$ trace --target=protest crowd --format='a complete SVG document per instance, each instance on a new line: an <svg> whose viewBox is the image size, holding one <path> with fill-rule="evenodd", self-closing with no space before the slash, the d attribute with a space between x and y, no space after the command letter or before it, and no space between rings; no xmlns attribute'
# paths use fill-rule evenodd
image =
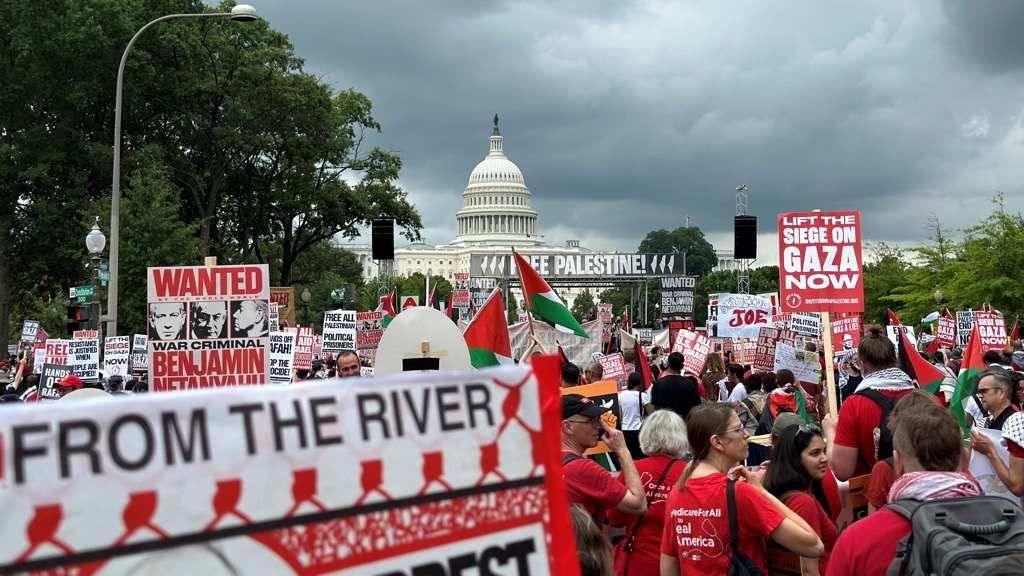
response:
<svg viewBox="0 0 1024 576"><path fill-rule="evenodd" d="M514 253L529 314L525 348L514 354L501 289L493 290L468 323L457 326L440 310L412 307L419 320L403 324L392 293L383 296L377 311L325 311L322 334L282 322L271 299L265 266L150 268L149 334L101 338L98 331L80 331L70 340L49 339L39 322L25 321L20 354L9 359L13 376L0 399L5 403L50 406L56 400L102 396L171 398L175 391L263 384L296 394L348 378L373 375L392 327L412 331L437 317L465 349L470 366L479 370L519 362L536 366L538 394L552 393L552 401L533 416L521 416L527 394L493 373L492 388L505 391L500 427L488 405L493 393L480 382L465 384L466 420L454 420L454 386L436 388L442 431L488 424L499 434L493 444L481 445L481 471L506 480L497 452L502 435L516 423L535 435L517 445L537 468L546 449L554 455L554 429L547 440L528 423L546 409L557 426L559 456L547 480L552 513L565 521L575 539L574 561L583 575L770 574L1024 574L1024 350L1016 326L1008 332L999 311L982 308L959 334L949 313L940 314L918 332L890 312L888 326L864 325L859 313L813 314L785 311L777 295L716 295L717 317L699 330L690 322L639 335L624 317L598 331L601 351L573 361L561 342L544 344L538 336L543 325L560 327L564 338L590 338L535 269ZM426 428L431 397L398 386L390 394L358 397L363 441ZM441 452L423 452L421 498L432 482L450 491ZM361 487L388 498L381 459L362 462ZM319 506L309 469L295 469L291 495L297 500ZM283 430L304 425L302 416L287 420L274 405L269 422L279 452L286 443ZM213 503L219 517L239 504L229 481L219 481ZM332 418L312 408L313 438L325 445L343 443L320 428ZM742 337L730 336L728 317L754 319ZM251 437L259 404L247 404L242 437ZM529 548L505 548L503 563L517 557L523 575ZM387 420L386 407L408 408L411 420ZM423 353L408 370L423 370L431 347L417 339ZM29 450L17 440L16 458L42 457L44 449ZM62 431L57 449L71 453L91 448L71 445ZM542 383L540 373L545 358L560 369ZM112 439L113 462L132 467ZM461 574L454 569L426 568L413 574ZM246 280L215 284L217 274ZM218 294L198 293L201 287L220 286ZM564 540L548 552L553 560ZM194 445L181 457L194 458Z"/></svg>

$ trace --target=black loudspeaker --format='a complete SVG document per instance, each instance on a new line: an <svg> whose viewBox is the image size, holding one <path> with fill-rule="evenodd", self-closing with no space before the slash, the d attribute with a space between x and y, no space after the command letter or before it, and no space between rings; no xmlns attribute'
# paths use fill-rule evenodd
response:
<svg viewBox="0 0 1024 576"><path fill-rule="evenodd" d="M394 219L374 219L372 222L372 259L377 260L394 260Z"/></svg>
<svg viewBox="0 0 1024 576"><path fill-rule="evenodd" d="M757 245L757 216L744 215L735 217L734 228L734 259L756 259Z"/></svg>

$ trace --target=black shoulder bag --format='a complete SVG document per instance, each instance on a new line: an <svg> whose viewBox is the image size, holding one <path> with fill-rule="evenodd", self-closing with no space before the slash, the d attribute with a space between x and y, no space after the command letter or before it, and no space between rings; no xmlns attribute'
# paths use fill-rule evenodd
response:
<svg viewBox="0 0 1024 576"><path fill-rule="evenodd" d="M729 479L727 483L727 502L730 536L731 555L728 576L763 576L763 573L751 558L740 552L738 547L739 534L738 519L735 498L735 480Z"/></svg>
<svg viewBox="0 0 1024 576"><path fill-rule="evenodd" d="M632 557L633 547L635 536L640 526L646 518L646 512L637 519L630 530L623 548L626 553L626 559L622 576L628 576L630 561ZM681 459L672 458L669 462L654 485L655 490L661 486L664 480L674 464ZM649 502L652 497L652 494L644 492Z"/></svg>

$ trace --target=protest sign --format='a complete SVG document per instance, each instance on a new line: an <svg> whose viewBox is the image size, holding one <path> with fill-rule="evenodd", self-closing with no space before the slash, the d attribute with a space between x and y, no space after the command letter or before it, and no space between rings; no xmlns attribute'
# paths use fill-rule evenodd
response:
<svg viewBox="0 0 1024 576"><path fill-rule="evenodd" d="M44 341L36 341L33 345L33 372L37 374L41 374L42 368L45 363L46 355L46 345Z"/></svg>
<svg viewBox="0 0 1024 576"><path fill-rule="evenodd" d="M833 344L833 349L837 352L856 348L859 344L861 338L862 328L862 320L860 314L852 314L848 315L843 315L837 318L833 318L831 323Z"/></svg>
<svg viewBox="0 0 1024 576"><path fill-rule="evenodd" d="M774 371L789 369L794 373L797 382L803 382L817 385L819 381L820 366L816 353L797 350L793 345L777 341L775 354Z"/></svg>
<svg viewBox="0 0 1024 576"><path fill-rule="evenodd" d="M646 346L651 346L653 341L653 329L649 328L639 328L634 330L634 335L641 345Z"/></svg>
<svg viewBox="0 0 1024 576"><path fill-rule="evenodd" d="M771 303L773 316L780 313L779 297L778 292L770 292L766 293L761 293L756 295L758 296L768 298Z"/></svg>
<svg viewBox="0 0 1024 576"><path fill-rule="evenodd" d="M277 331L271 332L269 342L270 362L268 372L270 384L290 384L292 377L292 369L295 352L296 331Z"/></svg>
<svg viewBox="0 0 1024 576"><path fill-rule="evenodd" d="M780 297L783 312L863 312L864 300L861 245L861 216L859 211L836 211L832 212L791 212L778 214L778 229L780 264Z"/></svg>
<svg viewBox="0 0 1024 576"><path fill-rule="evenodd" d="M614 380L619 383L620 389L627 376L624 359L621 351L616 353L602 356L598 361L602 368L602 379L609 380Z"/></svg>
<svg viewBox="0 0 1024 576"><path fill-rule="evenodd" d="M77 330L73 331L72 335L72 339L82 340L93 339L99 339L99 331L95 329L86 329L84 330Z"/></svg>
<svg viewBox="0 0 1024 576"><path fill-rule="evenodd" d="M280 305L275 302L269 302L268 307L268 314L269 330L273 332L281 330L280 321Z"/></svg>
<svg viewBox="0 0 1024 576"><path fill-rule="evenodd" d="M813 338L817 338L821 336L821 319L819 315L815 313L794 313L790 315L789 324L792 331L800 335L809 336Z"/></svg>
<svg viewBox="0 0 1024 576"><path fill-rule="evenodd" d="M301 326L291 330L297 333L295 344L295 350L293 362L293 367L298 370L311 370L314 344L314 336L312 327L303 327Z"/></svg>
<svg viewBox="0 0 1024 576"><path fill-rule="evenodd" d="M294 287L271 287L269 301L278 304L278 314L280 327L294 327L296 324L296 305L294 291Z"/></svg>
<svg viewBox="0 0 1024 576"><path fill-rule="evenodd" d="M334 355L344 350L356 350L356 310L334 310L325 312L323 324L323 344L322 353Z"/></svg>
<svg viewBox="0 0 1024 576"><path fill-rule="evenodd" d="M570 394L576 394L584 396L603 407L609 409L601 417L602 421L612 428L619 428L621 413L618 401L619 387L615 380L604 379L597 382L584 385L561 388L559 393L563 396ZM587 450L584 454L588 456L610 452L603 441L599 441L596 446Z"/></svg>
<svg viewBox="0 0 1024 576"><path fill-rule="evenodd" d="M313 335L313 343L311 352L313 359L322 359L326 357L323 351L323 335Z"/></svg>
<svg viewBox="0 0 1024 576"><path fill-rule="evenodd" d="M913 346L917 347L917 338L913 326L905 325L888 325L886 328L887 335L889 339L898 350L899 342L899 333L904 332L906 333L909 340Z"/></svg>
<svg viewBox="0 0 1024 576"><path fill-rule="evenodd" d="M69 366L50 364L45 364L40 373L40 377L38 387L39 395L39 399L43 401L55 400L59 400L61 396L58 387L59 382L65 377L72 372L72 368Z"/></svg>
<svg viewBox="0 0 1024 576"><path fill-rule="evenodd" d="M719 313L718 308L718 294L709 294L709 303L707 309L706 329L708 337L718 337L717 331L718 317Z"/></svg>
<svg viewBox="0 0 1024 576"><path fill-rule="evenodd" d="M753 361L755 357L757 348L757 342L748 340L733 341L732 359L734 363L742 365L750 365Z"/></svg>
<svg viewBox="0 0 1024 576"><path fill-rule="evenodd" d="M152 392L162 392L226 386L261 385L267 382L269 326L267 315L270 294L268 265L201 266L191 267L152 267L147 270L149 325L148 339L150 384Z"/></svg>
<svg viewBox="0 0 1024 576"><path fill-rule="evenodd" d="M770 299L748 294L719 294L716 336L722 338L743 338L756 339L761 327L769 326L771 318L771 304Z"/></svg>
<svg viewBox="0 0 1024 576"><path fill-rule="evenodd" d="M118 336L105 338L103 361L103 373L107 377L116 375L126 379L129 373L129 362L131 351L131 336Z"/></svg>
<svg viewBox="0 0 1024 576"><path fill-rule="evenodd" d="M953 317L943 314L937 321L937 329L936 338L938 339L940 348L946 348L951 349L956 345L957 339L956 321Z"/></svg>
<svg viewBox="0 0 1024 576"><path fill-rule="evenodd" d="M469 279L472 306L478 309L483 306L493 290L497 285L497 280L494 278L478 278L474 277Z"/></svg>
<svg viewBox="0 0 1024 576"><path fill-rule="evenodd" d="M611 324L613 321L613 304L609 303L602 303L604 302L598 304L598 319L602 322L606 324Z"/></svg>
<svg viewBox="0 0 1024 576"><path fill-rule="evenodd" d="M24 320L21 332L21 342L24 344L31 344L35 343L40 324L37 320Z"/></svg>
<svg viewBox="0 0 1024 576"><path fill-rule="evenodd" d="M419 306L419 295L402 295L399 300L400 304L398 312L400 312L403 310L414 307Z"/></svg>
<svg viewBox="0 0 1024 576"><path fill-rule="evenodd" d="M357 326L357 349L361 350L376 349L383 334L383 312L375 311L370 312L358 312L356 316Z"/></svg>
<svg viewBox="0 0 1024 576"><path fill-rule="evenodd" d="M148 370L148 339L147 335L141 334L134 334L132 338L132 344L130 360L130 368L132 373L137 374L145 374Z"/></svg>
<svg viewBox="0 0 1024 576"><path fill-rule="evenodd" d="M468 272L455 272L453 282L453 289L450 296L452 308L469 309L471 300L470 281L470 276Z"/></svg>
<svg viewBox="0 0 1024 576"><path fill-rule="evenodd" d="M793 332L781 328L769 327L764 327L760 329L758 339L755 345L754 357L752 363L752 367L757 370L766 371L774 371L776 344L781 341L789 343L792 346L796 336Z"/></svg>
<svg viewBox="0 0 1024 576"><path fill-rule="evenodd" d="M143 395L117 402L55 403L46 410L15 410L5 417L0 434L2 452L12 458L0 499L10 537L0 540L0 572L95 574L336 574L405 575L445 573L453 565L462 573L577 574L578 567L560 467L557 358L537 359L534 370L516 366L464 375L433 373L387 379L314 382L292 387L253 387L159 396Z"/></svg>
<svg viewBox="0 0 1024 576"><path fill-rule="evenodd" d="M72 339L68 344L68 364L72 369L74 373L84 380L94 381L99 379L100 359L100 349L98 339Z"/></svg>
<svg viewBox="0 0 1024 576"><path fill-rule="evenodd" d="M68 340L62 339L47 339L45 345L45 356L48 364L61 365L68 365Z"/></svg>
<svg viewBox="0 0 1024 576"><path fill-rule="evenodd" d="M688 276L661 277L661 299L660 310L662 316L689 316L693 314L694 291L696 284L696 277Z"/></svg>
<svg viewBox="0 0 1024 576"><path fill-rule="evenodd" d="M976 311L974 318L975 324L977 325L981 341L982 351L999 350L1006 349L1008 341L1004 319L993 312L985 311Z"/></svg>
<svg viewBox="0 0 1024 576"><path fill-rule="evenodd" d="M974 324L974 319L976 312L972 310L962 310L956 312L957 346L961 348L965 347Z"/></svg>
<svg viewBox="0 0 1024 576"><path fill-rule="evenodd" d="M684 356L684 372L688 372L699 376L706 362L708 354L711 349L711 340L702 334L688 330L680 329L676 336L676 341L672 351L680 351Z"/></svg>
<svg viewBox="0 0 1024 576"><path fill-rule="evenodd" d="M976 451L972 451L969 466L969 472L978 482L981 486L984 494L1001 497L1010 501L1019 506L1021 502L1020 497L1014 495L1000 479L988 457ZM1003 442L1003 436L1002 431L980 427L974 427L973 431L988 437L996 453L1008 469L1010 465L1009 460L1010 455L1007 447Z"/></svg>

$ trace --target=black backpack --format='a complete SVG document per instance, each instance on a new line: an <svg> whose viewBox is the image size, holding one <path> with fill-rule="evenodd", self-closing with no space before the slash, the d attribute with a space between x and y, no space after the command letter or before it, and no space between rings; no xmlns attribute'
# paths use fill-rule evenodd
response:
<svg viewBox="0 0 1024 576"><path fill-rule="evenodd" d="M887 425L887 421L896 401L873 389L867 389L853 394L856 396L862 396L868 398L878 405L881 411L880 421L878 426L879 430L879 437L876 458L878 460L883 460L892 456L892 435Z"/></svg>
<svg viewBox="0 0 1024 576"><path fill-rule="evenodd" d="M913 531L898 543L896 556L887 570L887 576L916 576L920 575L955 576L995 576L1024 574L1024 513L1018 505L1001 497L977 496L944 501L922 502L914 500L901 500L888 504L888 508L911 521Z"/></svg>

